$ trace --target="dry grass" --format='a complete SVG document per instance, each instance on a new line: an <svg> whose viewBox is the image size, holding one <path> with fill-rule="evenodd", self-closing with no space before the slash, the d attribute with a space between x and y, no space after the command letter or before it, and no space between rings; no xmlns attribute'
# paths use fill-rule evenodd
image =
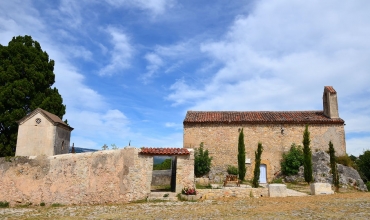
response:
<svg viewBox="0 0 370 220"><path fill-rule="evenodd" d="M215 201L185 202L157 202L153 203L149 202L118 205L76 206L70 206L53 208L38 207L16 208L10 208L0 209L0 219L247 219L322 219L370 219L370 193L356 192L349 193L337 193L333 195L312 196L279 198L253 198L243 199L231 198Z"/></svg>

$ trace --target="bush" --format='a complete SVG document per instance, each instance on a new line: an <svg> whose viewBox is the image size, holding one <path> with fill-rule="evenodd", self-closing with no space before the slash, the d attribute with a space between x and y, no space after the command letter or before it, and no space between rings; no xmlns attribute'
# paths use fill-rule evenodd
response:
<svg viewBox="0 0 370 220"><path fill-rule="evenodd" d="M299 145L297 146L293 143L288 153L284 153L283 156L283 158L281 164L282 173L285 175L294 175L298 174L299 168L299 167L303 165L303 153L302 146Z"/></svg>
<svg viewBox="0 0 370 220"><path fill-rule="evenodd" d="M277 179L273 179L271 183L281 183L279 184L284 183L282 178L275 178Z"/></svg>
<svg viewBox="0 0 370 220"><path fill-rule="evenodd" d="M238 173L238 168L234 166L229 165L227 169L227 173L231 175L238 175L239 171Z"/></svg>
<svg viewBox="0 0 370 220"><path fill-rule="evenodd" d="M162 163L158 164L154 164L153 166L153 170L166 170L171 169L171 159L165 159Z"/></svg>
<svg viewBox="0 0 370 220"><path fill-rule="evenodd" d="M41 206L45 206L45 202L41 202L40 205Z"/></svg>
<svg viewBox="0 0 370 220"><path fill-rule="evenodd" d="M196 177L200 177L208 173L210 170L211 165L212 157L209 157L209 153L208 150L204 150L203 147L203 142L201 142L199 148L195 148L194 159L194 173Z"/></svg>
<svg viewBox="0 0 370 220"><path fill-rule="evenodd" d="M370 150L366 150L362 155L359 155L358 163L358 167L360 171L361 175L362 173L363 178L367 183L370 182Z"/></svg>
<svg viewBox="0 0 370 220"><path fill-rule="evenodd" d="M0 201L0 208L8 208L9 206L9 202L4 201Z"/></svg>
<svg viewBox="0 0 370 220"><path fill-rule="evenodd" d="M368 190L370 193L370 182L369 180L366 184Z"/></svg>
<svg viewBox="0 0 370 220"><path fill-rule="evenodd" d="M336 162L339 164L341 164L345 166L351 167L357 170L357 166L355 162L346 154L347 155L341 156L336 157Z"/></svg>

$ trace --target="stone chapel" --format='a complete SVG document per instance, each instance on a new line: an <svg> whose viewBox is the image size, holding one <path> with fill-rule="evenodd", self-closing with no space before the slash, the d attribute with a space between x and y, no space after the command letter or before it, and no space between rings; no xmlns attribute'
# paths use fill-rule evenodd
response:
<svg viewBox="0 0 370 220"><path fill-rule="evenodd" d="M213 157L212 163L211 176L226 171L228 165L237 166L238 142L239 133L243 127L246 155L246 164L247 170L245 179L249 179L253 178L255 151L257 150L258 142L262 143L264 149L262 154L260 183L270 182L281 169L280 164L283 152L288 152L293 142L297 145L302 145L303 133L306 124L309 124L309 129L311 141L310 147L312 152L319 150L327 151L329 141L332 141L336 151L337 156L346 154L346 147L344 125L344 120L339 117L337 97L337 93L332 86L325 86L323 94L323 110L305 111L188 111L183 123L184 127L184 131L183 144L184 148L197 148L203 142L204 148L209 150L209 154Z"/></svg>
<svg viewBox="0 0 370 220"><path fill-rule="evenodd" d="M73 128L69 126L64 122L57 116L40 108L37 108L26 116L17 122L19 124L18 131L17 143L16 148L16 156L34 156L43 155L50 156L60 154L65 154L69 152L70 140L71 132Z"/></svg>

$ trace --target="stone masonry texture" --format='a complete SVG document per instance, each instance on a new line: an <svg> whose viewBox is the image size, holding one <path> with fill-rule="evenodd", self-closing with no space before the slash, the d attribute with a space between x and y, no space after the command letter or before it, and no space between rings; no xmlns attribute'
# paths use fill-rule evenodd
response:
<svg viewBox="0 0 370 220"><path fill-rule="evenodd" d="M127 148L118 150L110 150L76 154L67 154L51 156L47 156L27 157L19 156L11 158L0 158L0 201L8 201L11 205L22 204L39 204L43 202L50 205L54 203L67 204L94 204L117 203L125 203L137 200L146 199L150 192L150 188L152 179L153 161L153 157L139 154L140 149L136 148ZM178 172L176 177L177 183L176 191L181 191L182 187L187 186L189 187L194 185L194 177L189 172L193 172L190 165L194 166L192 160L189 160L194 154L183 156L178 156Z"/></svg>
<svg viewBox="0 0 370 220"><path fill-rule="evenodd" d="M262 155L262 159L261 164L266 164L267 168L267 178L270 182L281 169L280 164L283 153L288 152L292 144L302 145L303 136L303 132L305 128L305 124L226 124L228 123L210 124L205 123L201 124L184 124L184 148L195 148L199 147L200 143L204 142L204 148L209 150L209 154L213 157L211 170L222 170L226 171L228 165L232 165L237 166L237 159L238 149L237 151L239 130L243 127L244 133L244 139L246 150L246 159L251 162L246 164L247 168L246 179L252 179L255 160L255 151L257 150L258 142L262 143L264 149ZM346 151L344 126L341 124L311 124L309 128L311 143L310 147L312 152L319 150L327 151L329 141L332 141L336 151L336 156L344 155ZM280 132L283 127L284 132Z"/></svg>

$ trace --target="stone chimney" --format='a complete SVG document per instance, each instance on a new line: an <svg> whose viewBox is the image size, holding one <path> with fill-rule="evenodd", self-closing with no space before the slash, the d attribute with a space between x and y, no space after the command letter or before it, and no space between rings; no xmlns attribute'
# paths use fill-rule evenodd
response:
<svg viewBox="0 0 370 220"><path fill-rule="evenodd" d="M323 107L324 115L328 117L333 119L335 118L339 118L338 106L337 97L337 93L332 86L326 86L324 87L323 98Z"/></svg>

